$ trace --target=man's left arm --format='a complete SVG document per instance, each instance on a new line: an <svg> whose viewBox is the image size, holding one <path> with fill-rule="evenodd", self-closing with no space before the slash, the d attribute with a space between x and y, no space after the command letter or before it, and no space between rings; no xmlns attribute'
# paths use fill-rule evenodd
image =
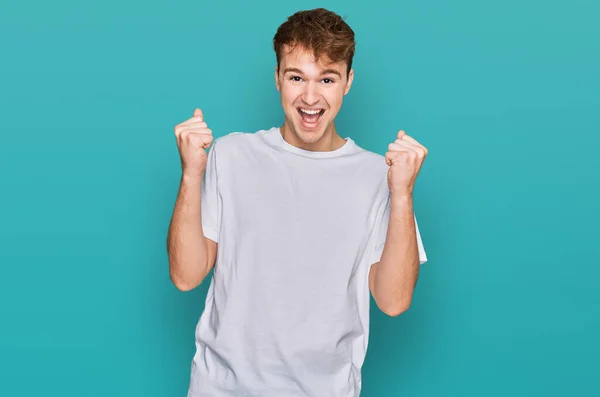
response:
<svg viewBox="0 0 600 397"><path fill-rule="evenodd" d="M419 272L419 259L412 197L391 197L390 208L390 216L385 243L380 261L371 266L369 278L370 289L378 306L382 311L391 316L397 316L409 308Z"/></svg>
<svg viewBox="0 0 600 397"><path fill-rule="evenodd" d="M391 316L396 316L407 310L410 306L418 277L420 263L416 221L413 203L413 191L415 182L423 162L428 153L427 149L401 130L395 142L390 144L386 156L386 161L389 167L388 174L388 184L390 191L390 211L385 243L380 261L371 266L369 277L369 284L371 292L379 308L385 313Z"/></svg>

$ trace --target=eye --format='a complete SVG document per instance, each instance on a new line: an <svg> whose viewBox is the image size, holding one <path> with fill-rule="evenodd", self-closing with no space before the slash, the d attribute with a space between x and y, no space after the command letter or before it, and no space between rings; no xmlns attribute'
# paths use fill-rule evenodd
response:
<svg viewBox="0 0 600 397"><path fill-rule="evenodd" d="M298 82L302 80L301 79L299 76L291 76L290 79L292 81Z"/></svg>
<svg viewBox="0 0 600 397"><path fill-rule="evenodd" d="M326 84L330 84L334 82L334 80L329 78L324 78L323 80Z"/></svg>

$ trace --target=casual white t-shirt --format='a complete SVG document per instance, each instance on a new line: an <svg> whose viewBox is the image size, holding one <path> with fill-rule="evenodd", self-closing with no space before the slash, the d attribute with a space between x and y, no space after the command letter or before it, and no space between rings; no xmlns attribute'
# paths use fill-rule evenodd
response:
<svg viewBox="0 0 600 397"><path fill-rule="evenodd" d="M278 127L251 133L236 132L217 138L210 149L202 189L202 224L205 237L218 242L217 257L203 312L196 328L196 353L193 359L188 397L322 397L357 397L361 389L361 368L365 358L368 340L370 296L368 277L370 265L379 261L385 241L389 215L388 167L383 156L361 148L350 138L337 150L325 152L308 151L291 145L283 139ZM417 226L417 238L421 264L427 260Z"/></svg>

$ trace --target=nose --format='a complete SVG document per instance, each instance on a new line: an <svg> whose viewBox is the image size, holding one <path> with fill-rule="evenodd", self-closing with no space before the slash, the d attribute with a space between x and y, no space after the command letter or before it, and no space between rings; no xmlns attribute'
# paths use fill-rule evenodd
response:
<svg viewBox="0 0 600 397"><path fill-rule="evenodd" d="M318 103L320 94L319 96L318 88L314 82L310 81L305 86L305 88L303 94L301 98L307 105L308 106L312 106Z"/></svg>

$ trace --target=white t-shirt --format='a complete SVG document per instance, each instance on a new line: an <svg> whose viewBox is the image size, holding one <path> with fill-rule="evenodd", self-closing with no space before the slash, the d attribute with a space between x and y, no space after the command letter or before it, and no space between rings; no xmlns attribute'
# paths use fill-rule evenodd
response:
<svg viewBox="0 0 600 397"><path fill-rule="evenodd" d="M368 280L370 265L379 261L385 241L389 215L388 167L383 156L363 149L348 137L342 148L327 152L313 152L296 147L284 141L278 127L251 133L232 133L216 139L209 152L202 190L202 224L205 237L218 242L217 257L203 312L196 328L196 353L193 359L188 397L323 397L357 397L361 389L361 368L366 355L369 330L370 294ZM420 263L427 260L417 227Z"/></svg>

